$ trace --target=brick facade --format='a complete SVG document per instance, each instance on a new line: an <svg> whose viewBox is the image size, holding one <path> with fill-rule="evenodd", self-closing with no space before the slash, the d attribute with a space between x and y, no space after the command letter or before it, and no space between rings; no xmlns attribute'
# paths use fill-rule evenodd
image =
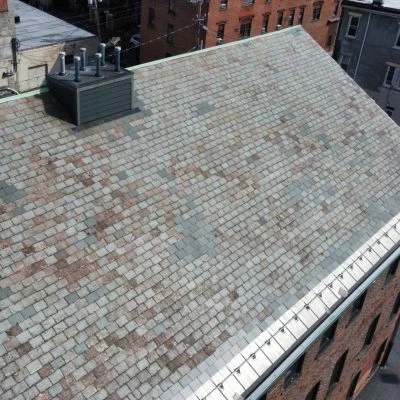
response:
<svg viewBox="0 0 400 400"><path fill-rule="evenodd" d="M206 38L206 47L210 47L216 44L218 25L225 24L223 43L226 43L241 39L240 25L246 20L251 20L251 25L250 36L258 35L264 32L271 32L276 30L278 24L283 28L301 23L307 32L323 47L328 50L331 50L337 28L338 21L337 14L339 13L338 0L313 1L307 0L238 0L222 0L222 3L226 3L226 7L221 10L221 0L210 0L208 16L208 30ZM313 11L320 6L319 18L317 11L313 19ZM302 20L299 19L301 9L304 9L304 14ZM268 18L268 24L263 31L263 26ZM282 22L279 21L279 13L282 12Z"/></svg>
<svg viewBox="0 0 400 400"><path fill-rule="evenodd" d="M361 311L352 315L353 305L339 318L333 337L322 351L320 351L321 339L314 343L307 351L300 372L291 384L287 384L288 372L279 380L276 385L271 388L264 399L273 400L321 400L325 399L334 400L350 399L355 397L347 397L352 380L360 372L359 379L354 391L354 395L358 394L368 381L377 366L375 362L379 351L384 350L378 360L382 360L399 322L399 313L391 314L400 289L400 269L393 278L387 280L387 273L385 273L367 290ZM330 386L331 379L333 370L337 361L347 350L348 352L340 378L338 382ZM380 314L376 330L370 345L365 346L364 344L368 330L372 322ZM319 383L317 397L306 397L313 387Z"/></svg>
<svg viewBox="0 0 400 400"><path fill-rule="evenodd" d="M168 0L161 2L151 0L147 3L142 2L141 21L141 27L142 43L140 61L146 62L172 55L180 54L198 48L201 41L204 48L215 46L218 42L225 43L235 41L245 37L258 35L264 32L272 32L276 30L278 24L283 28L301 23L307 32L324 48L328 51L332 50L338 26L340 9L338 5L340 0L326 0L322 1L302 0L216 0L204 1L201 8L201 15L208 30L199 29L195 23L198 6L186 0ZM176 29L186 28L175 34L173 43L167 43L166 38L158 38L168 32L168 26L172 26ZM154 23L149 23L149 11L151 7L155 13ZM170 3L174 4L175 12L171 12ZM300 10L305 10L302 18ZM281 13L282 20L280 24L279 13ZM190 28L185 27L191 24L195 24ZM221 4L226 4L226 6L221 8ZM320 13L315 9L320 8Z"/></svg>
<svg viewBox="0 0 400 400"><path fill-rule="evenodd" d="M166 57L184 53L191 50L197 46L196 41L198 29L194 19L198 7L184 0L166 0L161 2L154 0L149 0L149 2L142 2L141 19L141 39L143 44L140 49L140 63L147 62ZM169 40L167 35L170 28L173 33ZM153 12L152 16L148 15Z"/></svg>

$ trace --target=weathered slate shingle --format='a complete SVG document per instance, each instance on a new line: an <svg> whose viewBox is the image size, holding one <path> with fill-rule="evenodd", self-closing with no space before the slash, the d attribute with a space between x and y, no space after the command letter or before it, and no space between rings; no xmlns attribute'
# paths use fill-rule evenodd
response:
<svg viewBox="0 0 400 400"><path fill-rule="evenodd" d="M192 390L223 365L270 323L268 318L283 305L290 306L360 246L399 211L400 197L400 130L300 27L210 50L134 68L136 98L140 112L78 132L66 122L46 114L44 109L55 102L50 96L30 97L0 104L1 135L0 202L1 311L0 316L0 383L12 376L16 383L0 389L4 398L33 398L42 392L45 398L101 398L113 394L120 399L173 399L191 382ZM27 332L23 355L18 338L5 334L10 329Z"/></svg>

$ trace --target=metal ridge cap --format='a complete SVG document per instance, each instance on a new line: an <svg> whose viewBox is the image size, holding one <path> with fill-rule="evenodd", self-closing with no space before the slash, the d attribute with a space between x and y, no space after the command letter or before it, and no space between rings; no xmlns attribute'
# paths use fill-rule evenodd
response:
<svg viewBox="0 0 400 400"><path fill-rule="evenodd" d="M144 68L148 66L160 64L183 58L194 56L213 51L216 51L222 48L234 46L249 42L256 40L260 40L260 37L270 37L275 35L286 34L290 31L295 30L306 32L301 25L294 25L296 26L286 28L279 30L258 35L249 37L245 39L237 40L231 42L216 46L212 46L204 49L198 50L192 52L180 54L170 57L160 59L152 61L126 68L127 70L134 71L138 69Z"/></svg>
<svg viewBox="0 0 400 400"><path fill-rule="evenodd" d="M391 261L400 254L400 212L316 286L257 337L251 342L220 370L189 396L185 396L187 400L236 400L246 398L250 400L256 400L267 391L270 386L278 380L287 369L348 307L388 266ZM266 366L260 374L257 364L257 356ZM370 253L380 258L373 265L367 256ZM355 268L362 272L361 277L356 277ZM271 361L271 354L280 354L279 356ZM231 372L227 375L220 372L227 369ZM294 336L296 340L289 340Z"/></svg>
<svg viewBox="0 0 400 400"><path fill-rule="evenodd" d="M0 104L5 103L10 101L14 101L28 97L48 93L49 91L48 87L42 87L42 88L27 92L22 93L17 95L7 96L3 98L0 98Z"/></svg>

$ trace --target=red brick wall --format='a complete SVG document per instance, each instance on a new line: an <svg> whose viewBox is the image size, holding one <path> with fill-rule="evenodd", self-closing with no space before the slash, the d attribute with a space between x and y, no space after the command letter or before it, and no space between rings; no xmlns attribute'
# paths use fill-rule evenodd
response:
<svg viewBox="0 0 400 400"><path fill-rule="evenodd" d="M320 339L307 351L301 373L297 379L288 388L284 388L285 375L281 378L275 386L269 390L266 399L271 400L304 400L311 388L320 381L320 385L317 400L327 399L332 400L345 400L351 381L356 374L361 371L359 382L356 389L356 394L367 383L379 348L386 339L388 344L394 332L399 316L399 312L396 316L390 315L400 289L400 265L396 276L385 285L386 272L369 288L361 312L350 322L351 306L339 319L334 338L329 346L319 354ZM328 393L328 389L333 369L337 360L347 349L348 353L342 374L339 383ZM370 324L379 313L381 315L371 346L364 346L364 341Z"/></svg>
<svg viewBox="0 0 400 400"><path fill-rule="evenodd" d="M326 0L322 2L321 16L319 20L312 21L313 9L313 4L321 2L310 0L270 0L254 0L254 5L248 6L243 6L243 0L228 0L227 6L226 10L220 10L220 0L210 0L208 19L208 32L206 38L206 47L210 47L216 44L217 35L216 35L218 23L225 23L225 32L224 43L232 42L239 39L240 18L252 16L251 36L253 36L261 34L264 16L265 14L269 14L269 22L267 31L271 32L276 30L278 11L284 11L283 26L284 28L288 26L288 22L289 10L295 9L294 24L295 26L298 22L299 11L300 7L305 7L305 14L303 20L303 26L323 48L327 48L328 35L333 35L337 28L337 22L332 24L328 24L328 18L333 16L336 8L337 0Z"/></svg>
<svg viewBox="0 0 400 400"><path fill-rule="evenodd" d="M4 12L9 10L8 9L7 0L0 0L0 12Z"/></svg>
<svg viewBox="0 0 400 400"><path fill-rule="evenodd" d="M184 0L175 0L175 13L169 12L169 4L168 0L159 1L153 0L142 2L141 19L141 40L143 44L140 49L140 63L147 62L166 57L168 53L171 56L184 53L192 49L196 45L197 25L185 29L177 32L173 36L173 44L167 43L166 37L159 37L167 34L169 24L173 26L175 31L181 29L189 25L193 25L197 10L196 6ZM153 25L149 25L149 7L155 8L155 17Z"/></svg>
<svg viewBox="0 0 400 400"><path fill-rule="evenodd" d="M204 47L216 46L218 23L225 23L224 44L240 39L239 31L241 22L241 18L250 16L252 20L251 36L261 34L265 14L270 14L267 32L276 31L278 9L284 11L283 27L288 27L289 10L295 9L294 25L298 24L299 11L300 7L305 7L305 12L303 20L303 26L323 48L331 51L336 33L338 22L328 23L328 19L334 15L338 0L323 0L320 19L312 22L313 6L316 0L269 0L254 0L254 5L248 6L243 6L244 0L228 0L228 5L225 11L220 11L220 0L205 0L202 5L201 16L206 17L207 33L202 30L201 34L205 40ZM174 34L174 44L168 44L165 38L158 38L167 33L168 23L178 29L195 23L198 7L185 0L175 0L176 6L175 14L168 12L168 0L159 1L151 0L142 3L141 18L141 37L143 45L140 50L140 62L146 62L163 58L168 54L173 55L181 54L197 47L197 25ZM153 7L156 12L155 23L150 27L148 21L149 7ZM332 44L328 47L328 39L330 35L332 39Z"/></svg>

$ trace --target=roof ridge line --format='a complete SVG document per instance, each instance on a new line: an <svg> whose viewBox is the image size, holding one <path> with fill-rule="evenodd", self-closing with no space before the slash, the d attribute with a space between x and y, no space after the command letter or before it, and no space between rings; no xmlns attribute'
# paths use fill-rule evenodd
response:
<svg viewBox="0 0 400 400"><path fill-rule="evenodd" d="M160 59L141 64L126 68L126 69L130 71L134 71L143 67L154 65L156 65L175 60L212 51L215 51L222 48L238 45L251 41L258 40L262 37L268 37L285 33L285 34L289 31L296 31L296 30L305 32L301 25L295 25L297 26L290 27L275 31L250 37L242 40L238 40L220 45L207 48L191 52L180 54L170 57Z"/></svg>

